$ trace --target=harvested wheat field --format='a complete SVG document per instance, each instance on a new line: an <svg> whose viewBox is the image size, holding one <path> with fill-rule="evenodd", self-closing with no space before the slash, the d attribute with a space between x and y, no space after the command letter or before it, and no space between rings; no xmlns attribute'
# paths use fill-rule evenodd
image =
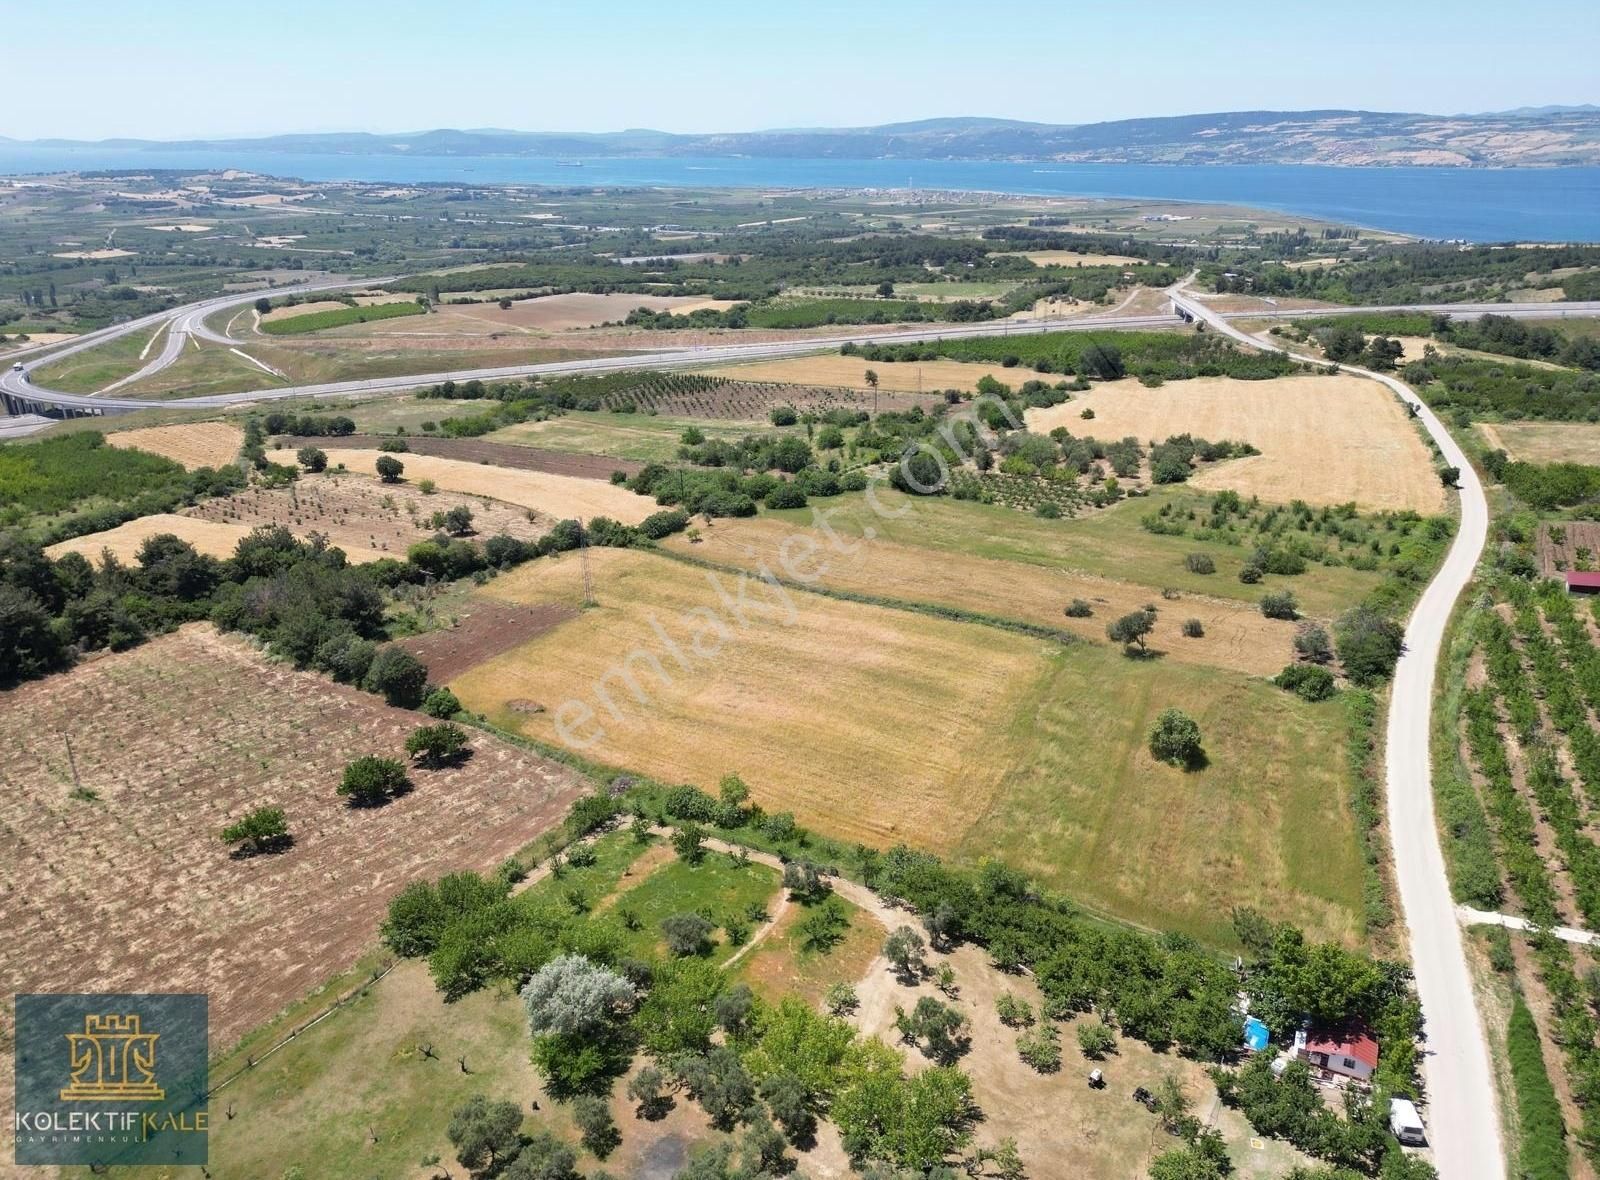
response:
<svg viewBox="0 0 1600 1180"><path fill-rule="evenodd" d="M349 306L343 302L338 300L313 300L275 308L260 316L260 322L267 323L293 319L303 315L317 314L321 312L343 310Z"/></svg>
<svg viewBox="0 0 1600 1180"><path fill-rule="evenodd" d="M983 375L992 375L998 380L1015 380L1015 371L1005 369L997 363L974 363L949 360L886 363L868 361L858 356L846 356L835 352L779 360L756 362L709 368L697 371L738 381L779 382L869 390L864 374L870 369L878 373L880 390L908 393L953 389L972 392Z"/></svg>
<svg viewBox="0 0 1600 1180"><path fill-rule="evenodd" d="M411 880L465 868L489 870L556 822L584 786L570 770L485 735L473 735L471 757L455 768L411 772L415 790L378 809L350 809L334 792L345 761L366 753L403 757L404 738L426 718L316 675L269 662L249 644L198 624L9 692L0 720L0 740L9 753L0 774L0 866L8 907L7 938L0 941L0 973L13 991L203 991L209 994L212 1047L219 1050L355 961L372 944L389 898ZM224 825L262 803L284 807L295 843L280 853L235 860L217 837Z"/></svg>
<svg viewBox="0 0 1600 1180"><path fill-rule="evenodd" d="M1505 450L1511 459L1534 463L1551 463L1564 462L1591 465L1600 464L1600 423L1547 423L1517 422L1513 423L1480 423L1476 426L1491 447Z"/></svg>
<svg viewBox="0 0 1600 1180"><path fill-rule="evenodd" d="M47 547L44 552L54 560L68 553L78 553L95 562L107 551L124 563L134 563L141 546L150 537L161 534L173 534L193 545L198 552L220 558L231 557L239 541L251 531L249 525L197 519L178 514L158 514L136 519L110 529L69 539ZM359 556L352 555L352 560L360 560Z"/></svg>
<svg viewBox="0 0 1600 1180"><path fill-rule="evenodd" d="M1131 379L1105 384L1062 405L1027 411L1028 428L1041 434L1062 426L1074 434L1110 438L1132 435L1147 442L1186 432L1214 441L1225 439L1252 442L1263 454L1224 462L1194 475L1189 485L1206 491L1227 488L1282 504L1297 499L1319 506L1353 502L1365 509L1412 509L1426 514L1444 510L1447 500L1428 451L1406 413L1390 393L1376 382L1350 375L1297 375L1261 381L1197 378L1148 388ZM1080 418L1086 407L1095 413L1092 422Z"/></svg>
<svg viewBox="0 0 1600 1180"><path fill-rule="evenodd" d="M437 310L456 325L483 332L503 331L509 328L547 332L558 332L595 327L605 323L625 320L630 312L641 307L657 312L685 313L705 308L725 310L736 305L734 301L709 299L696 296L669 296L618 293L612 294L570 293L514 301L509 309L501 309L496 302L442 305Z"/></svg>
<svg viewBox="0 0 1600 1180"><path fill-rule="evenodd" d="M357 563L386 556L403 558L408 548L440 531L433 517L463 506L473 513L471 528L477 539L504 533L522 540L534 540L546 533L556 518L486 497L444 491L426 495L413 484L385 485L364 476L330 471L319 475L304 475L296 482L280 488L253 486L230 496L210 499L184 511L184 516L240 526L245 530L262 525L280 525L303 537L314 531L325 536Z"/></svg>
<svg viewBox="0 0 1600 1180"><path fill-rule="evenodd" d="M424 479L432 480L439 489L492 498L559 519L607 516L632 525L659 509L654 501L615 485L587 478L538 471L518 470L406 452L392 455L403 463L405 480L413 484ZM332 460L355 472L376 474L375 463L385 452L362 449L340 449ZM294 463L294 451L281 449L268 455L273 462Z"/></svg>
<svg viewBox="0 0 1600 1180"><path fill-rule="evenodd" d="M1039 266L1053 266L1074 267L1078 266L1141 265L1144 260L1122 255L1108 254L1081 253L1065 250L1038 250L1021 252L1020 256L1028 259Z"/></svg>
<svg viewBox="0 0 1600 1180"><path fill-rule="evenodd" d="M699 530L699 540L692 543L679 534L665 544L701 560L752 571L764 563L782 576L828 588L910 602L946 606L1074 633L1090 641L1105 642L1106 622L1156 601L1160 618L1149 642L1168 659L1185 663L1206 664L1258 675L1273 675L1292 660L1293 624L1266 619L1253 604L1192 595L1164 601L1158 588L1064 570L946 552L879 539L848 543L849 552L841 552L817 529L771 519L723 520ZM1088 618L1066 618L1063 607L1077 597L1092 603L1095 614ZM1183 637L1180 630L1184 619L1200 618L1205 634L1197 640Z"/></svg>
<svg viewBox="0 0 1600 1180"><path fill-rule="evenodd" d="M243 431L238 425L221 422L196 422L109 432L105 436L107 444L116 447L136 449L160 455L190 468L223 466L236 461L243 443Z"/></svg>
<svg viewBox="0 0 1600 1180"><path fill-rule="evenodd" d="M792 810L801 822L845 839L884 845L903 839L947 851L985 807L1005 768L993 752L993 736L1009 728L1017 701L1043 674L1050 644L989 629L778 589L734 573L715 574L646 552L595 548L587 554L597 605L565 624L456 678L450 684L466 707L541 740L566 743L603 762L635 768L667 781L711 786L731 770L743 775L768 811ZM482 593L514 603L581 603L584 568L576 554L530 564L492 581ZM652 620L676 643L678 655L659 637Z"/></svg>

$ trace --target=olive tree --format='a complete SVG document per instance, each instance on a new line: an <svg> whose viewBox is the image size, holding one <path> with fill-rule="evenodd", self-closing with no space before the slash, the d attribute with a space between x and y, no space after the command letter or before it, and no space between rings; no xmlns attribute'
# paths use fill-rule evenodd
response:
<svg viewBox="0 0 1600 1180"><path fill-rule="evenodd" d="M919 933L910 926L901 926L889 935L884 944L883 953L897 973L906 983L911 983L921 976L925 968L925 942Z"/></svg>
<svg viewBox="0 0 1600 1180"><path fill-rule="evenodd" d="M1177 766L1193 766L1202 754L1201 732L1197 723L1180 709L1168 708L1159 715L1149 735L1149 747L1153 756L1159 760Z"/></svg>

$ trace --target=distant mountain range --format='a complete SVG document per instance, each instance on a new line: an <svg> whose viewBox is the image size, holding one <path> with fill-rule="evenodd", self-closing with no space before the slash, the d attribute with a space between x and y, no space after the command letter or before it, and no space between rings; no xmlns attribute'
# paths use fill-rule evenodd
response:
<svg viewBox="0 0 1600 1180"><path fill-rule="evenodd" d="M1448 116L1340 110L1286 112L1256 111L1135 119L1079 125L1059 125L980 117L940 118L862 128L813 128L713 134L679 134L648 130L590 133L525 132L499 129L439 130L389 135L365 133L294 134L248 139L165 141L118 139L93 143L56 139L32 141L34 146L263 151L293 153L434 156L623 157L654 156L873 159L1012 159L1069 162L1124 162L1178 164L1292 163L1332 165L1523 166L1600 165L1600 106L1535 107L1485 114Z"/></svg>

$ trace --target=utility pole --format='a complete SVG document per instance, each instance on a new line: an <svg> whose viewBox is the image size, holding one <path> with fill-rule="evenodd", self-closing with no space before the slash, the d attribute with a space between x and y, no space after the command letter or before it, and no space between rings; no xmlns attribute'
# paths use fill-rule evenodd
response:
<svg viewBox="0 0 1600 1180"><path fill-rule="evenodd" d="M75 791L81 791L81 782L76 768L74 755L69 735L63 734Z"/></svg>
<svg viewBox="0 0 1600 1180"><path fill-rule="evenodd" d="M584 607L591 607L595 605L592 586L592 581L588 554L589 550L588 539L585 535L580 546L580 557L584 588Z"/></svg>

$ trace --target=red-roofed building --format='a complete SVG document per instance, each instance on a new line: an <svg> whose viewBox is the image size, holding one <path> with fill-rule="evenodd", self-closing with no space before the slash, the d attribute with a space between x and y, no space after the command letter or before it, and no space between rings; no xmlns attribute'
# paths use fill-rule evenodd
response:
<svg viewBox="0 0 1600 1180"><path fill-rule="evenodd" d="M1311 1066L1335 1074L1362 1081L1369 1081L1377 1067L1379 1056L1379 1044L1366 1029L1358 1027L1338 1029L1314 1029L1307 1034L1303 1053Z"/></svg>
<svg viewBox="0 0 1600 1180"><path fill-rule="evenodd" d="M1600 573L1593 572L1565 571L1565 577L1568 590L1572 592L1593 593L1600 593Z"/></svg>

